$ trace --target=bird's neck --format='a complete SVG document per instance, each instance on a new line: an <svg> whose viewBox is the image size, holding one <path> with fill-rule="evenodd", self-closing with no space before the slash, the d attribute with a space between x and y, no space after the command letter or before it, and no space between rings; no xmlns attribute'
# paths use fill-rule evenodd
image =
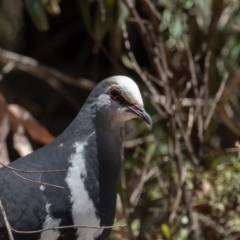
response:
<svg viewBox="0 0 240 240"><path fill-rule="evenodd" d="M61 135L59 138L63 138L69 142L69 144L73 145L76 143L82 143L87 142L90 136L95 135L94 140L91 140L91 146L92 144L96 145L94 149L96 149L95 157L99 159L99 166L103 166L107 169L111 167L113 171L115 166L119 167L119 158L121 150L122 144L121 134L121 130L123 123L117 119L114 119L112 115L106 111L102 109L96 109L94 105L89 103L85 104L80 112L69 126Z"/></svg>
<svg viewBox="0 0 240 240"><path fill-rule="evenodd" d="M121 152L122 142L120 134L121 124L111 122L103 116L97 113L95 121L95 128L98 160L99 180L99 201L96 205L99 212L101 221L101 225L107 226L112 225L114 219L115 213L117 189L117 184L121 168Z"/></svg>
<svg viewBox="0 0 240 240"><path fill-rule="evenodd" d="M114 218L116 199L116 187L121 168L121 155L120 157L122 142L120 132L122 125L119 121L113 121L111 116L106 112L102 111L98 111L90 105L85 105L84 107L69 127L65 131L62 136L65 135L64 139L68 139L69 143L68 145L72 146L76 143L84 144L84 151L85 165L88 177L86 178L85 187L86 187L90 197L98 211L101 219L101 224L106 225L111 225ZM78 161L82 161L82 157L80 157Z"/></svg>

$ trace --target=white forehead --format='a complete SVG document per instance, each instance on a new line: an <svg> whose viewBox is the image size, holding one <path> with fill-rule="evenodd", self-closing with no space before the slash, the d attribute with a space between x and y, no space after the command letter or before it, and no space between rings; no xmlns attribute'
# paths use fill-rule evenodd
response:
<svg viewBox="0 0 240 240"><path fill-rule="evenodd" d="M124 76L116 76L112 78L114 78L114 82L116 82L118 86L122 89L124 98L128 101L133 104L137 104L141 106L143 106L143 102L141 94L137 85L131 78Z"/></svg>

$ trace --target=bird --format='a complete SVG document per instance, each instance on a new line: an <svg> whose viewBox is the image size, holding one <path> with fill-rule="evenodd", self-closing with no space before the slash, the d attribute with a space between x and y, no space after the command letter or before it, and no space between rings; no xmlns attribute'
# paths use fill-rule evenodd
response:
<svg viewBox="0 0 240 240"><path fill-rule="evenodd" d="M151 126L152 122L150 115L145 110L140 90L134 80L126 76L114 76L105 79L98 84L89 95L85 103L71 124L51 143L13 162L7 166L0 168L0 199L10 225L12 229L12 233L15 240L105 240L109 237L114 220L116 207L117 185L122 163L121 152L123 141L121 131L125 121L138 117ZM0 240L5 240L9 239L6 223L0 213ZM58 228L71 225L78 226L89 226L87 227L80 227ZM31 233L22 233L26 231Z"/></svg>

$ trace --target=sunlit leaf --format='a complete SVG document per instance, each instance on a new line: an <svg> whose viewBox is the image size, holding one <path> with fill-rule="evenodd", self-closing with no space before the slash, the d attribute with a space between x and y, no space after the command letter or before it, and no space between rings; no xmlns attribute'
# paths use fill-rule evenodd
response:
<svg viewBox="0 0 240 240"><path fill-rule="evenodd" d="M188 237L189 231L187 228L181 228L180 231L180 236L181 240L185 240L189 238L186 237Z"/></svg>
<svg viewBox="0 0 240 240"><path fill-rule="evenodd" d="M169 225L165 224L162 224L161 226L161 230L165 238L169 240L171 239L171 231Z"/></svg>
<svg viewBox="0 0 240 240"><path fill-rule="evenodd" d="M41 0L44 7L49 14L55 16L60 14L61 12L60 6L59 5L59 1L57 0Z"/></svg>

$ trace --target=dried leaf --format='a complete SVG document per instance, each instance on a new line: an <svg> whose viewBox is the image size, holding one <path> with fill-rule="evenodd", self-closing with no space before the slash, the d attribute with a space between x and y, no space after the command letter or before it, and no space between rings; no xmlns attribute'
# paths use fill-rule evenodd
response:
<svg viewBox="0 0 240 240"><path fill-rule="evenodd" d="M8 107L11 125L15 131L18 131L18 125L22 125L26 130L30 137L37 142L38 142L42 144L47 144L53 141L54 140L54 136L53 135L49 133L47 129L39 124L35 118L25 109L19 106L14 104L10 104Z"/></svg>
<svg viewBox="0 0 240 240"><path fill-rule="evenodd" d="M10 162L9 160L6 143L6 138L8 134L9 130L9 123L7 107L6 102L3 96L0 93L0 162L4 164L8 164Z"/></svg>
<svg viewBox="0 0 240 240"><path fill-rule="evenodd" d="M22 124L18 124L18 125L14 133L13 140L14 144L14 148L17 150L21 157L22 157L32 152L33 150L33 149L30 142L29 141L25 133L25 132L24 128Z"/></svg>

